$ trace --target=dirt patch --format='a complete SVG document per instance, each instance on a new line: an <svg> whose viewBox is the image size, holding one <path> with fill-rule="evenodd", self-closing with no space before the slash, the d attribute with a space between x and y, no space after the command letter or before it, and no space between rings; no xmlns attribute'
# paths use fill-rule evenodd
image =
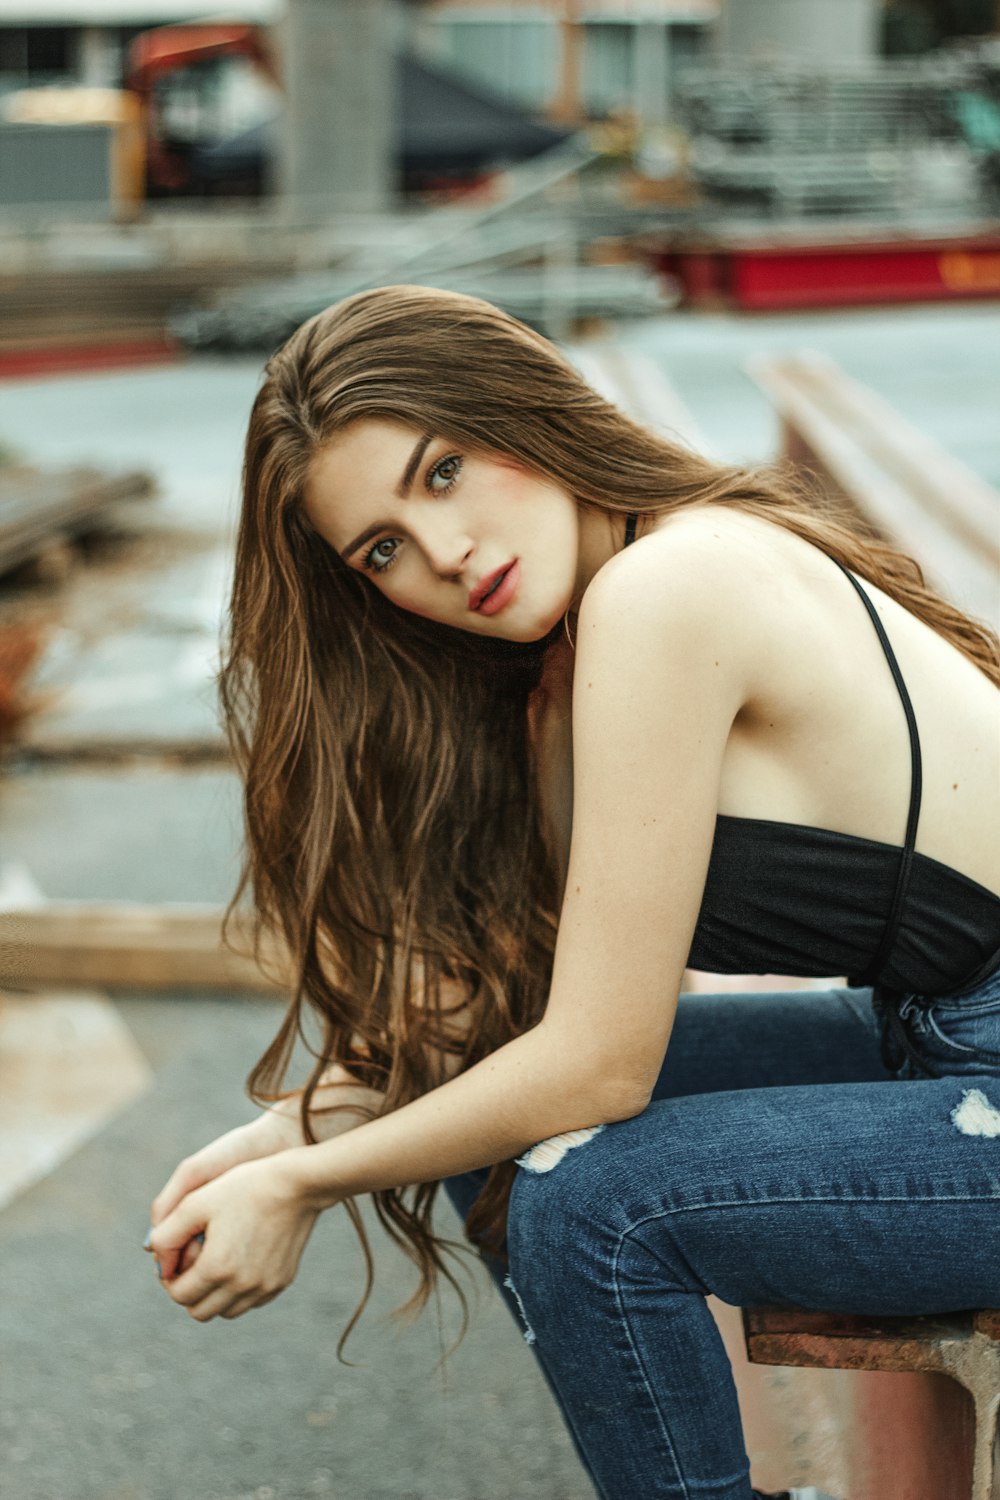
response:
<svg viewBox="0 0 1000 1500"><path fill-rule="evenodd" d="M21 694L21 686L41 651L44 635L41 625L25 623L21 625L0 626L0 750L7 742L27 710Z"/></svg>

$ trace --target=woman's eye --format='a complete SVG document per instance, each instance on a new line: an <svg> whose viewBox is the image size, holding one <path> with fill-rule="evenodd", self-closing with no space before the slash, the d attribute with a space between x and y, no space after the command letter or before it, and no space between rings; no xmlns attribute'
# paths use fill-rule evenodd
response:
<svg viewBox="0 0 1000 1500"><path fill-rule="evenodd" d="M459 455L450 455L436 462L428 472L425 482L426 488L433 494L444 494L451 488L461 471L462 461Z"/></svg>
<svg viewBox="0 0 1000 1500"><path fill-rule="evenodd" d="M366 569L379 573L383 572L394 563L398 544L397 539L393 538L386 538L374 544L364 556L362 560L362 566ZM388 548L395 549L390 552L384 551Z"/></svg>
<svg viewBox="0 0 1000 1500"><path fill-rule="evenodd" d="M461 472L462 460L459 455L453 454L438 460L425 475L425 488L433 495L443 495L451 489ZM362 568L377 573L382 573L395 563L399 548L399 538L384 538L372 546L362 558Z"/></svg>

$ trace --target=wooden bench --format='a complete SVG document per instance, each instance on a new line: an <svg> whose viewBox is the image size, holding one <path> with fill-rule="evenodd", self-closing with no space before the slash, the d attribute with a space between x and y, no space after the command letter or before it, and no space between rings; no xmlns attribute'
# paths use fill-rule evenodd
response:
<svg viewBox="0 0 1000 1500"><path fill-rule="evenodd" d="M859 1450L849 1458L853 1483L850 1500L993 1500L1000 1492L1000 1468L997 1458L1000 1393L1000 1311L982 1310L951 1317L877 1318L772 1308L743 1311L746 1350L751 1363L857 1371L909 1372L913 1379L904 1387L874 1387L869 1421L852 1428ZM807 352L752 360L747 368L780 414L783 455L810 471L879 535L919 559L931 582L965 609L996 626L1000 617L1000 494L896 412L885 400L850 377L825 355ZM900 1469L901 1447L919 1442L916 1410L924 1408L923 1428L937 1424L934 1493L916 1491ZM939 1377L950 1377L950 1391Z"/></svg>

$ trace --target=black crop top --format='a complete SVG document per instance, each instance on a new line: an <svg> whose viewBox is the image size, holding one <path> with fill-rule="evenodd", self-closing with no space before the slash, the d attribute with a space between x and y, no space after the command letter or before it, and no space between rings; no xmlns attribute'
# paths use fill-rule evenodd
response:
<svg viewBox="0 0 1000 1500"><path fill-rule="evenodd" d="M911 751L911 796L902 847L819 828L782 822L718 815L704 892L688 963L693 968L719 973L772 973L810 978L846 974L853 984L872 985L883 1004L904 993L933 997L970 988L1000 966L1000 897L954 869L914 850L922 790L920 742L911 701L885 630L868 594L848 569L837 563L861 598L873 622L898 690L908 725ZM634 538L634 520L629 516L625 545Z"/></svg>

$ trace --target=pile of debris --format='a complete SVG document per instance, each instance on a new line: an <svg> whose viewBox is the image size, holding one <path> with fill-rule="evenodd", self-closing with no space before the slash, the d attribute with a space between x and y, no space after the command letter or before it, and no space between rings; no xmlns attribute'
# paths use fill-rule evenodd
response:
<svg viewBox="0 0 1000 1500"><path fill-rule="evenodd" d="M109 474L87 468L44 470L8 464L0 468L0 579L15 576L41 582L59 582L69 571L79 543L110 526L121 503L149 496L154 488L151 476L143 472ZM4 744L25 712L20 689L40 653L46 632L37 610L19 611L13 604L0 615L0 747Z"/></svg>

